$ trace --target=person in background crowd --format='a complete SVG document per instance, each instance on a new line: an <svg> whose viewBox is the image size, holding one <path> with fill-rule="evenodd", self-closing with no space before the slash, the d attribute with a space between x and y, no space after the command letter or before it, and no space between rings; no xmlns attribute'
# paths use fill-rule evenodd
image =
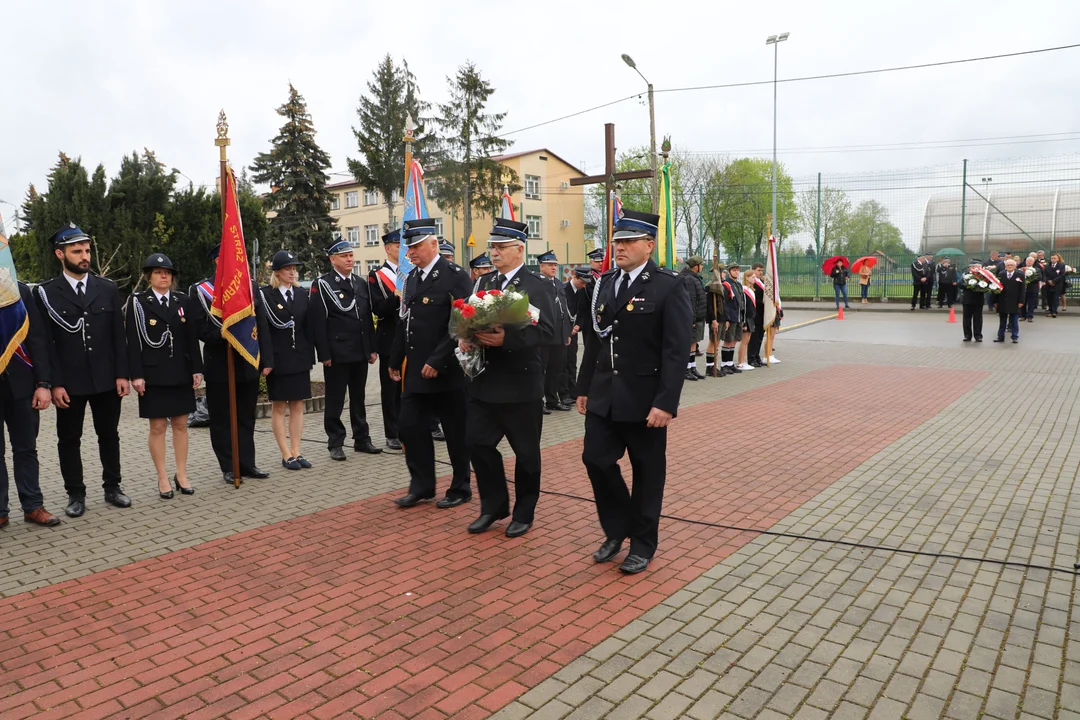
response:
<svg viewBox="0 0 1080 720"><path fill-rule="evenodd" d="M148 257L143 265L143 278L150 287L146 290L132 294L127 305L126 322L128 360L133 388L138 395L139 417L149 419L148 447L155 467L160 499L174 498L173 483L182 495L195 494L187 473L189 439L187 423L188 415L195 410L195 389L203 382L202 361L196 324L193 300L173 290L176 272L171 260L163 254L157 253ZM166 470L166 428L171 425L176 472L170 483Z"/></svg>
<svg viewBox="0 0 1080 720"><path fill-rule="evenodd" d="M1065 265L1061 261L1060 254L1051 254L1050 261L1046 267L1044 275L1046 281L1047 317L1057 318L1058 306L1058 301L1063 289L1065 274Z"/></svg>
<svg viewBox="0 0 1080 720"><path fill-rule="evenodd" d="M836 308L840 309L840 300L842 294L845 309L850 309L847 292L847 283L850 273L845 261L841 258L834 266L830 274L833 282Z"/></svg>
<svg viewBox="0 0 1080 720"><path fill-rule="evenodd" d="M765 333L764 322L764 291L765 287L762 278L765 269L761 262L755 262L752 267L754 298L754 324L749 347L749 364L754 367L764 367L765 365L761 357L761 348Z"/></svg>
<svg viewBox="0 0 1080 720"><path fill-rule="evenodd" d="M1045 270L1047 265L1044 251L1039 250L1034 253L1035 257L1035 266L1039 268L1040 276L1043 280L1039 282L1040 298L1040 306L1044 311L1046 308L1045 284Z"/></svg>
<svg viewBox="0 0 1080 720"><path fill-rule="evenodd" d="M745 295L745 309L743 325L743 334L738 347L738 363L737 368L744 371L751 371L756 367L748 362L749 347L751 343L752 336L756 329L755 321L757 302L754 282L757 274L751 270L747 270L742 275L740 291Z"/></svg>
<svg viewBox="0 0 1080 720"><path fill-rule="evenodd" d="M1023 317L1028 322L1033 322L1033 316L1039 301L1040 289L1042 278L1042 271L1036 264L1036 258L1035 253L1031 253L1025 261L1025 265L1021 269L1027 283L1026 273L1029 269L1035 273L1036 279L1029 282L1026 286Z"/></svg>
<svg viewBox="0 0 1080 720"><path fill-rule="evenodd" d="M984 300L983 295L988 293L982 293L965 287L962 296L962 322L965 343L971 341L973 337L976 342L983 342L983 312ZM981 260L972 258L969 264L969 273L973 273L982 266Z"/></svg>
<svg viewBox="0 0 1080 720"><path fill-rule="evenodd" d="M556 315L554 319L555 332L549 343L542 348L542 356L544 365L545 389L544 414L549 414L553 411L570 411L572 407L562 402L559 390L565 356L565 350L572 334L573 322L566 307L566 298L563 286L557 279L558 261L556 254L551 250L539 256L538 261L541 276L553 284L554 289L555 311Z"/></svg>
<svg viewBox="0 0 1080 720"><path fill-rule="evenodd" d="M706 324L709 328L709 342L706 353L706 376L721 377L727 374L721 371L723 367L716 361L721 344L722 330L720 325L723 321L725 304L724 297L725 291L723 283L726 271L725 264L716 261L712 270L711 279L706 288Z"/></svg>
<svg viewBox="0 0 1080 720"><path fill-rule="evenodd" d="M872 274L872 269L869 264L864 262L859 269L859 282L861 294L861 304L869 304L868 295Z"/></svg>
<svg viewBox="0 0 1080 720"><path fill-rule="evenodd" d="M565 349L564 365L560 387L560 399L564 405L574 406L576 397L577 361L579 344L580 326L587 318L579 318L576 314L581 306L580 295L585 292L586 283L592 276L589 268L576 268L570 279L564 286L565 306L570 316L572 326L570 340Z"/></svg>
<svg viewBox="0 0 1080 720"><path fill-rule="evenodd" d="M382 413L386 449L398 451L402 449L398 428L398 417L400 410L401 386L392 380L389 373L389 357L394 340L399 319L400 299L397 293L397 279L400 242L400 231L396 229L382 236L383 249L386 258L380 267L371 269L368 274L369 293L372 311L376 319L375 336L376 351L379 358L380 402Z"/></svg>
<svg viewBox="0 0 1080 720"><path fill-rule="evenodd" d="M707 295L700 274L703 264L703 258L699 256L692 256L687 260L686 267L680 272L680 276L684 283L691 303L693 324L691 330L691 341L690 352L686 370L686 380L695 381L708 377L698 372L696 364L696 355L699 343L703 341L706 323L707 307Z"/></svg>
<svg viewBox="0 0 1080 720"><path fill-rule="evenodd" d="M998 278L1003 287L1002 291L996 295L994 300L999 316L999 323L998 334L993 342L1004 342L1005 333L1007 328L1010 332L1013 343L1017 343L1019 336L1018 315L1023 309L1026 291L1023 273L1017 270L1015 261L1011 259L1005 261L1005 270L998 274Z"/></svg>
<svg viewBox="0 0 1080 720"><path fill-rule="evenodd" d="M989 261L985 266L988 270L996 275L1004 270L1004 261L997 251L991 251ZM989 292L985 294L985 300L988 310L994 312L994 293Z"/></svg>
<svg viewBox="0 0 1080 720"><path fill-rule="evenodd" d="M735 358L736 346L742 338L746 312L746 298L741 289L739 278L740 266L736 263L732 263L727 266L727 275L722 282L723 288L724 312L721 333L723 345L721 352L721 376L740 373L743 371L735 366Z"/></svg>
<svg viewBox="0 0 1080 720"><path fill-rule="evenodd" d="M471 281L474 282L483 275L491 272L492 266L490 259L486 253L482 253L471 260L469 264L470 266Z"/></svg>
<svg viewBox="0 0 1080 720"><path fill-rule="evenodd" d="M39 465L36 447L40 420L39 413L51 404L51 371L47 330L28 286L18 281L18 290L27 314L29 327L26 337L10 359L6 371L0 374L0 434L6 424L11 447L14 481L25 522L46 527L60 526L61 520L46 510L39 482ZM3 443L0 437L0 529L9 523L9 475L3 455Z"/></svg>
<svg viewBox="0 0 1080 720"><path fill-rule="evenodd" d="M130 393L128 359L123 320L123 306L116 283L89 273L91 253L90 237L70 222L50 238L56 256L63 268L62 274L37 286L35 293L47 336L53 380L52 399L57 408L56 425L60 469L68 497L65 513L70 517L80 517L85 511L85 493L81 446L86 405L91 407L102 471L105 502L119 508L130 507L131 501L121 488L120 444L118 430L122 399Z"/></svg>
<svg viewBox="0 0 1080 720"><path fill-rule="evenodd" d="M311 311L311 327L319 360L324 366L325 395L324 424L330 456L335 461L347 460L343 447L346 437L346 429L340 419L347 391L350 399L349 415L355 452L378 454L383 451L372 444L365 409L365 389L369 364L373 364L377 358L371 309L368 293L368 283L358 281L353 274L353 249L348 240L339 240L326 250L332 266L331 272L319 277L312 286Z"/></svg>
<svg viewBox="0 0 1080 720"><path fill-rule="evenodd" d="M916 258L911 265L911 275L913 283L913 292L911 302L911 310L915 311L917 304L920 309L924 307L923 301L924 295L927 299L926 307L928 307L929 285L932 281L928 265L924 255Z"/></svg>
<svg viewBox="0 0 1080 720"><path fill-rule="evenodd" d="M600 276L603 266L605 254L604 250L597 248L587 254L590 266L590 277L586 284L584 294L578 293L579 305L576 313L579 329L591 327L592 311L591 307L595 282Z"/></svg>
<svg viewBox="0 0 1080 720"><path fill-rule="evenodd" d="M952 266L950 258L945 257L937 267L937 277L938 287L937 298L938 308L942 308L943 303L951 309L956 302L958 293L958 279L956 269Z"/></svg>
<svg viewBox="0 0 1080 720"><path fill-rule="evenodd" d="M455 250L452 244L444 240L440 239L438 243L439 254L444 258L450 262L454 262Z"/></svg>
<svg viewBox="0 0 1080 720"><path fill-rule="evenodd" d="M932 297L937 276L937 264L932 253L926 253L923 258L926 266L929 279L925 288L924 293L922 308L927 309L931 308Z"/></svg>
<svg viewBox="0 0 1080 720"><path fill-rule="evenodd" d="M313 465L300 454L304 422L304 401L311 397L310 373L314 363L314 353L308 316L310 293L298 285L298 258L287 250L279 250L272 258L269 285L260 289L262 303L266 311L270 338L274 351L274 366L267 378L268 397L271 402L272 430L281 455L282 467L291 470L309 469ZM289 414L286 428L286 410Z"/></svg>

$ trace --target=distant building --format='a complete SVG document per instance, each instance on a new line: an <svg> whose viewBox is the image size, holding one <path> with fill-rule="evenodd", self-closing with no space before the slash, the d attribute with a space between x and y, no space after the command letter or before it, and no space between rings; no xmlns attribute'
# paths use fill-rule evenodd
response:
<svg viewBox="0 0 1080 720"><path fill-rule="evenodd" d="M586 174L546 149L495 156L495 160L516 173L522 189L512 195L517 220L528 223L527 264L536 265L536 257L550 249L556 252L561 263L582 264L586 262L585 255L594 245L592 240L587 240L584 223L584 193L581 187L570 188L569 179ZM337 222L337 231L355 247L354 258L358 272L364 273L382 263L385 256L381 248L381 237L389 220L386 200L376 191L369 191L354 180L327 185L331 196L331 215ZM432 198L426 197L428 213L435 221L438 234L455 246L455 260L460 263L487 250L488 229L494 224L492 217L474 211L472 225L476 246L468 252L463 220L445 211ZM394 192L394 226L399 225L403 207L400 190Z"/></svg>
<svg viewBox="0 0 1080 720"><path fill-rule="evenodd" d="M984 191L986 200L970 190L965 197L958 192L943 193L931 197L925 206L920 249L926 252L936 252L946 248L956 248L974 255L994 251L1014 253L1042 248L1048 251L1080 248L1080 187L1065 187L1031 190L995 190L992 186Z"/></svg>

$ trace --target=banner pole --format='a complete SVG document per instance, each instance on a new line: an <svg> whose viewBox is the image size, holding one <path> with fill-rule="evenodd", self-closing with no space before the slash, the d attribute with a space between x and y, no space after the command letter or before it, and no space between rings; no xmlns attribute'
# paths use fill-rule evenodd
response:
<svg viewBox="0 0 1080 720"><path fill-rule="evenodd" d="M230 435L234 488L238 489L241 483L236 396L236 381L234 356L235 352L230 345L226 343L228 385L230 424ZM228 127L223 109L219 115L217 127L217 136L215 143L220 149L220 179L221 219L223 229L226 217L226 197L229 179L227 165L227 147L230 143L227 133ZM220 284L215 276L215 292L220 291Z"/></svg>

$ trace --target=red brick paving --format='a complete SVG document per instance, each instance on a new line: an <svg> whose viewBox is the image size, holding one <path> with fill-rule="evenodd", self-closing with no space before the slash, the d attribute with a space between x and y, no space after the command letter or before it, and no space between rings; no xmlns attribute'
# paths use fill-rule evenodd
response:
<svg viewBox="0 0 1080 720"><path fill-rule="evenodd" d="M497 532L472 537L463 531L477 508L442 512L430 506L400 512L382 495L0 601L0 698L4 718L156 718L400 718L487 717L746 544L755 535L667 521L661 527L661 550L648 574L623 578L612 565L595 566L587 557L602 538L590 503L546 494L540 501L535 528L522 540L509 540ZM730 524L770 526L869 457L940 411L985 376L985 372L850 365L830 367L744 394L684 409L670 436L666 514ZM545 488L590 497L577 439L544 450ZM856 388L872 388L872 402L845 402Z"/></svg>

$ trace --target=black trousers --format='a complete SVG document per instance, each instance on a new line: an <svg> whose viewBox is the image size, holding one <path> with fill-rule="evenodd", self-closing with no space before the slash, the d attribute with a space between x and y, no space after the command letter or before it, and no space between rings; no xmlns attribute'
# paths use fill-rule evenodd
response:
<svg viewBox="0 0 1080 720"><path fill-rule="evenodd" d="M962 305L962 320L964 337L969 339L973 337L977 339L982 338L983 332L983 306L981 302L977 305L967 304Z"/></svg>
<svg viewBox="0 0 1080 720"><path fill-rule="evenodd" d="M453 471L453 477L446 496L470 498L470 454L466 443L467 401L466 388L462 387L454 390L437 393L415 393L405 394L401 396L400 437L404 447L406 463L410 473L410 493L425 497L434 497L436 490L436 479L434 441L431 435L431 427L436 418L443 418L445 440Z"/></svg>
<svg viewBox="0 0 1080 720"><path fill-rule="evenodd" d="M121 409L121 399L114 390L92 395L70 396L68 409L57 408L56 427L60 469L68 496L85 497L86 489L83 478L83 467L81 457L81 442L86 405L90 405L96 437L98 441L99 456L102 467L103 487L106 491L117 489L121 482L120 453L118 426Z"/></svg>
<svg viewBox="0 0 1080 720"><path fill-rule="evenodd" d="M578 334L571 335L571 342L564 350L564 359L560 382L559 394L564 398L572 398L576 397L577 364L578 354Z"/></svg>
<svg viewBox="0 0 1080 720"><path fill-rule="evenodd" d="M755 320L755 328L750 337L748 349L748 359L761 361L761 347L764 336L764 328L757 327L758 324L763 324L763 320L759 323Z"/></svg>
<svg viewBox="0 0 1080 720"><path fill-rule="evenodd" d="M1059 294L1056 288L1051 286L1046 292L1047 309L1052 314L1057 314L1059 299Z"/></svg>
<svg viewBox="0 0 1080 720"><path fill-rule="evenodd" d="M560 390L563 366L565 361L565 346L550 345L542 347L542 356L544 371L544 380L545 402L549 409L560 403Z"/></svg>
<svg viewBox="0 0 1080 720"><path fill-rule="evenodd" d="M11 393L9 380L5 377L0 380L0 518L9 515L9 474L6 466L3 427L6 423L11 444L15 485L22 510L26 514L43 506L43 497L39 483L39 466L36 447L39 425L39 413L32 408L32 397L15 399Z"/></svg>
<svg viewBox="0 0 1080 720"><path fill-rule="evenodd" d="M324 367L325 394L324 429L328 438L328 448L343 447L346 437L346 430L341 419L347 389L350 401L349 414L354 446L370 441L369 427L366 419L365 392L369 363L363 362L335 363Z"/></svg>
<svg viewBox="0 0 1080 720"><path fill-rule="evenodd" d="M389 376L388 356L379 355L379 373L381 406L384 429L384 438L389 439L399 439L399 418L401 406L401 381L395 382Z"/></svg>
<svg viewBox="0 0 1080 720"><path fill-rule="evenodd" d="M1033 319L1034 315L1037 310L1039 299L1039 290L1037 282L1032 282L1027 288L1025 301L1025 305L1021 314L1024 319Z"/></svg>
<svg viewBox="0 0 1080 720"><path fill-rule="evenodd" d="M943 286L939 285L937 293L937 303L940 308L943 304L951 308L956 302L957 298L958 286L948 285Z"/></svg>
<svg viewBox="0 0 1080 720"><path fill-rule="evenodd" d="M230 420L229 393L227 382L213 382L206 385L207 408L209 415L209 426L212 447L222 472L233 472ZM259 385L257 380L236 382L236 397L239 463L241 474L249 473L256 467L254 438L255 416Z"/></svg>
<svg viewBox="0 0 1080 720"><path fill-rule="evenodd" d="M508 486L501 453L497 449L498 443L505 437L515 454L515 501L513 509L513 520L531 524L539 497L541 481L541 455L539 446L543 419L541 402L536 400L512 403L489 403L470 398L467 413L467 443L481 499L481 514L506 515L510 510Z"/></svg>
<svg viewBox="0 0 1080 720"><path fill-rule="evenodd" d="M617 539L631 538L629 553L649 558L655 554L658 543L658 529L666 477L667 428L648 428L645 421L619 422L589 411L585 419L585 433L582 460L586 467L594 492L600 523L607 537ZM632 490L627 488L618 461L628 452L632 468Z"/></svg>

